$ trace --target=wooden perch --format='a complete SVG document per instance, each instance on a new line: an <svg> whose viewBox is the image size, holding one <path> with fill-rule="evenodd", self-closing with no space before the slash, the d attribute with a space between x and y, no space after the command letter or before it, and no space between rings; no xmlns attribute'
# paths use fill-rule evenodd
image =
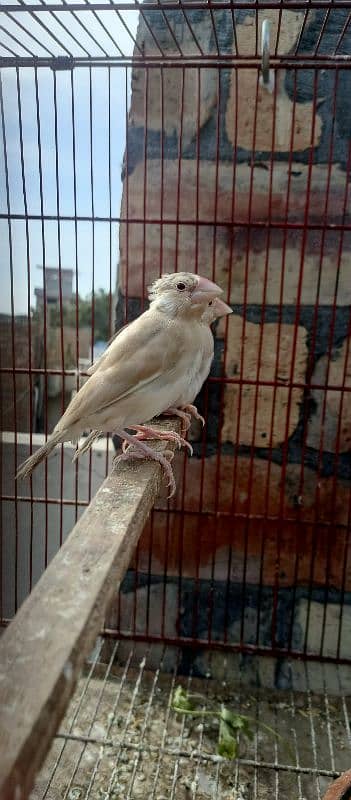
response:
<svg viewBox="0 0 351 800"><path fill-rule="evenodd" d="M20 609L1 639L0 672L0 800L24 800L30 793L37 773L45 757L72 695L81 669L102 627L107 609L118 589L130 562L147 517L157 496L162 478L160 465L155 462L137 460L118 465L107 478L30 595ZM179 421L162 421L161 430L179 430ZM153 442L152 446L160 452L175 447L168 442Z"/></svg>

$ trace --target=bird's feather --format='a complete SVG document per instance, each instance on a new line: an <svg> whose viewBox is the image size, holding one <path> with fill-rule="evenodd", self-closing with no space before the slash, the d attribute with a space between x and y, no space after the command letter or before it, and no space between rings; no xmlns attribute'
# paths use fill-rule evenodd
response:
<svg viewBox="0 0 351 800"><path fill-rule="evenodd" d="M188 273L179 273L164 277L155 282L150 296L152 300L150 309L123 330L114 338L104 354L90 369L90 377L71 401L45 445L19 468L18 476L28 475L37 464L50 453L56 444L77 438L86 429L110 432L142 424L174 404L178 397L182 396L187 385L193 382L199 370L200 352L203 347L201 317L210 298L217 298L222 290L206 278Z"/></svg>
<svg viewBox="0 0 351 800"><path fill-rule="evenodd" d="M120 328L110 339L107 344L105 351L93 362L86 372L89 376L93 374L99 368L100 368L103 362L109 354L109 349L114 341L131 323L127 323Z"/></svg>
<svg viewBox="0 0 351 800"><path fill-rule="evenodd" d="M95 371L73 399L57 426L62 431L80 422L88 428L92 416L98 415L134 394L138 395L143 390L162 376L165 382L172 377L173 368L178 364L186 345L180 324L174 323L171 327L167 318L159 312L152 312L150 310L132 323L113 340L104 358L96 366ZM123 409L122 415L124 419L126 409Z"/></svg>

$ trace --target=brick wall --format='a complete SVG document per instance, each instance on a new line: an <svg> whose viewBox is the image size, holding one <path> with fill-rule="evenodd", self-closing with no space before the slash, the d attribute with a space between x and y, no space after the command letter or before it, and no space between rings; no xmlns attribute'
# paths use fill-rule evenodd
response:
<svg viewBox="0 0 351 800"><path fill-rule="evenodd" d="M224 347L224 325L217 326L214 376L240 377L243 383L209 384L197 401L207 420L205 443L195 431L195 456L184 464L181 456L176 463L178 490L168 513L164 494L138 549L138 568L155 576L164 574L166 557L168 575L177 575L181 556L187 579L243 582L253 585L311 587L312 593L327 584L338 596L351 586L347 556L350 495L351 396L332 387L351 386L350 321L351 287L350 259L351 233L332 228L351 220L347 193L351 119L345 98L350 92L351 74L345 70L279 70L272 93L261 87L256 69L162 69L133 69L127 150L125 155L122 215L130 220L148 218L168 220L168 224L133 222L121 226L117 318L122 325L127 291L129 319L141 311L146 285L162 271L187 270L215 277L233 306ZM272 27L272 50L280 27L278 54L294 52L305 12L268 12ZM187 18L205 54L217 52L210 15L189 10ZM240 53L255 52L255 11L236 11L236 32ZM335 10L323 32L319 52L333 52L348 12ZM234 52L233 29L230 11L217 11L215 17L221 52ZM299 48L311 53L321 32L323 12L315 11L304 28ZM194 49L189 30L180 12L167 17L185 54ZM152 16L152 29L165 52L177 54L174 43L161 14ZM144 53L158 53L149 29L141 20L137 40ZM328 386L328 390L303 388L305 381ZM202 507L206 516L195 513Z"/></svg>

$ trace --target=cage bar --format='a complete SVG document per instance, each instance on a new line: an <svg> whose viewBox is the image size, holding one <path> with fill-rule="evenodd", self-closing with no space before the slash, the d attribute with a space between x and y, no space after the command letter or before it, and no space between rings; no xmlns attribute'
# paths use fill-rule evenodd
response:
<svg viewBox="0 0 351 800"><path fill-rule="evenodd" d="M351 150L345 102L350 93L351 41L351 0L240 0L93 1L3 2L0 32L1 99L0 198L1 273L4 277L0 334L2 515L0 541L0 623L5 629L54 556L95 504L118 443L104 436L72 468L70 444L60 448L27 485L14 484L13 475L26 453L43 442L72 395L86 379L99 344L146 308L148 284L165 271L196 271L218 282L234 313L215 327L215 357L211 374L197 401L207 427L190 429L195 456L175 455L176 494L170 501L162 488L138 541L119 592L118 581L97 642L32 797L94 797L101 789L105 797L206 798L316 797L322 799L328 785L347 768L350 750L349 693L351 470L350 460L351 220L349 189ZM215 729L208 721L215 697L253 718L253 742L239 742L239 758L229 762L217 755ZM171 709L177 684L202 695L201 716L191 721ZM264 18L271 22L270 89L262 85L261 25ZM287 753L280 738L263 736L260 723L266 722L293 747ZM70 301L66 304L65 270L72 274ZM50 293L51 272L56 270L57 290L54 300ZM98 291L104 285L104 325Z"/></svg>

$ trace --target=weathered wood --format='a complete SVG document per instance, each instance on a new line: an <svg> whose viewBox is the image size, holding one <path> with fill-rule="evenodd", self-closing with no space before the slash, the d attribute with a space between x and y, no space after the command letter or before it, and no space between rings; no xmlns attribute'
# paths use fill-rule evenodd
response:
<svg viewBox="0 0 351 800"><path fill-rule="evenodd" d="M162 469L156 462L134 461L114 468L50 565L1 638L0 671L0 800L22 800L27 797L71 697L84 660L89 653L103 623L106 611L122 580L159 489ZM172 448L169 442L152 443L159 452ZM163 421L161 429L176 429L175 421Z"/></svg>

